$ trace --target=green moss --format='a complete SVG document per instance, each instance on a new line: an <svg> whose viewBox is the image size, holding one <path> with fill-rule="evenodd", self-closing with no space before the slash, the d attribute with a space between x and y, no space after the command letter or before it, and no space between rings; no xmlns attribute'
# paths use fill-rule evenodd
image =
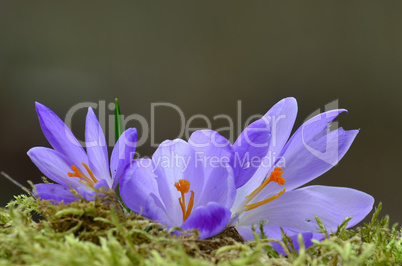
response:
<svg viewBox="0 0 402 266"><path fill-rule="evenodd" d="M269 236L256 237L254 241L245 243L235 229L229 228L219 235L211 239L199 240L196 232L189 232L178 237L171 234L154 222L132 213L125 212L114 195L109 195L104 199L91 202L81 201L68 204L53 205L46 201L40 201L28 196L20 195L8 204L6 209L0 209L0 265L23 264L48 265L161 265L208 265L212 264L233 265L256 264L289 265L336 265L340 263L344 265L371 264L389 265L402 262L402 253L401 232L396 225L390 227L388 217L379 219L381 203L377 208L371 221L363 226L350 230L345 229L348 219L338 228L337 232L327 232L327 238L306 250L300 240L301 248L299 254L288 249L282 241L278 241L286 250L288 257L279 256L271 247ZM326 231L317 216L317 221L322 232ZM293 245L285 235L284 240L289 246Z"/></svg>

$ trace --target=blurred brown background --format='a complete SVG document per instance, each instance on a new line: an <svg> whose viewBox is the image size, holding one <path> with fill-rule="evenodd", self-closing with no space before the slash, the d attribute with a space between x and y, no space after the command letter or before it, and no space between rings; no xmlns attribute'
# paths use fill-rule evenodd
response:
<svg viewBox="0 0 402 266"><path fill-rule="evenodd" d="M253 114L265 112L282 97L295 96L299 104L299 113L295 130L310 113L338 98L340 106L349 109L349 114L341 117L340 124L347 129L361 128L360 132L354 144L339 165L312 183L317 184L352 187L369 193L384 204L384 214L390 214L392 222L402 221L402 214L398 206L402 201L400 167L402 163L401 109L402 32L401 1L356 1L284 2L252 1L239 3L218 1L186 2L114 2L0 1L0 94L2 101L0 108L1 133L0 140L0 168L25 185L27 179L39 183L41 174L27 157L26 151L34 146L49 146L40 129L33 103L38 101L53 109L63 119L70 108L80 102L105 100L108 104L118 97L124 114L139 114L150 120L150 105L154 102L168 102L178 105L188 117L200 113L210 117L223 113L235 117L237 99L243 103L243 120ZM177 114L169 109L156 114L156 141L177 137L179 122ZM5 179L1 179L1 207L21 191ZM82 139L85 113L83 109L73 118L73 131ZM147 143L138 149L142 155L151 155L154 150ZM214 129L228 124L223 123L213 123Z"/></svg>

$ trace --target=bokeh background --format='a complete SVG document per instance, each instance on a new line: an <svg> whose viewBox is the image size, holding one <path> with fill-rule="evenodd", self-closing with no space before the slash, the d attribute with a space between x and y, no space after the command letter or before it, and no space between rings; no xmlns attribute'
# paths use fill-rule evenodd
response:
<svg viewBox="0 0 402 266"><path fill-rule="evenodd" d="M402 200L401 186L402 144L401 130L402 68L402 1L276 1L225 2L221 1L162 2L44 1L0 1L0 122L0 169L25 185L27 179L39 183L41 174L31 162L26 153L32 146L49 146L41 131L33 104L38 101L53 109L63 119L70 108L81 101L112 103L115 97L119 98L123 114L139 114L150 120L151 103L168 102L179 106L187 117L200 113L210 118L218 114L226 114L235 118L237 101L242 100L242 120L253 114L264 113L277 101L286 96L295 96L300 104L295 130L310 113L335 100L350 112L339 119L340 125L347 129L362 129L355 142L340 164L311 183L357 188L374 196L377 204L383 201L385 214L389 214L392 222L402 222L400 207ZM160 110L156 115L156 141L177 137L180 125L177 113L170 109ZM16 194L23 192L4 178L0 180L0 205L4 206ZM73 131L82 140L85 112L81 110L73 118ZM148 142L138 149L141 154L151 156L154 150ZM215 129L228 124L212 123Z"/></svg>

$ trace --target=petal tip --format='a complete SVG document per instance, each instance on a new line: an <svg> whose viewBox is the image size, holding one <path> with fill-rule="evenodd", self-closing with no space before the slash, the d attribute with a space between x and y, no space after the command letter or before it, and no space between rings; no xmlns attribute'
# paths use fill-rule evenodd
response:
<svg viewBox="0 0 402 266"><path fill-rule="evenodd" d="M88 107L88 113L94 114L93 108L92 107Z"/></svg>
<svg viewBox="0 0 402 266"><path fill-rule="evenodd" d="M41 107L45 107L43 104L37 101L35 101L35 107L38 107L36 108Z"/></svg>
<svg viewBox="0 0 402 266"><path fill-rule="evenodd" d="M41 103L37 102L35 102L35 107L38 114L43 111L47 111L50 110L50 109Z"/></svg>
<svg viewBox="0 0 402 266"><path fill-rule="evenodd" d="M282 100L284 100L292 103L297 105L297 101L295 97L289 96L291 97L287 97Z"/></svg>
<svg viewBox="0 0 402 266"><path fill-rule="evenodd" d="M138 132L136 128L130 128L128 129L127 130L127 139L134 142L135 141L136 141L138 136Z"/></svg>
<svg viewBox="0 0 402 266"><path fill-rule="evenodd" d="M32 157L33 154L38 147L34 147L32 148L27 151L27 155L30 157Z"/></svg>

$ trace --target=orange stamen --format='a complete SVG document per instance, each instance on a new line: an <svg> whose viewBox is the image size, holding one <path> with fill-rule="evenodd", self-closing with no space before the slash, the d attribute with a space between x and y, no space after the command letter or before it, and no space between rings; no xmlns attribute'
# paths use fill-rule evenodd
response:
<svg viewBox="0 0 402 266"><path fill-rule="evenodd" d="M177 190L181 192L182 193L187 193L189 191L190 187L190 182L186 180L182 179L179 180L179 181L174 184Z"/></svg>
<svg viewBox="0 0 402 266"><path fill-rule="evenodd" d="M97 183L98 181L95 177L93 173L85 163L82 163L82 164L86 169L94 183Z"/></svg>
<svg viewBox="0 0 402 266"><path fill-rule="evenodd" d="M272 172L269 178L270 180L271 178L271 181L278 183L280 185L284 185L286 181L285 180L285 179L281 177L283 173L283 170L279 167L275 167L274 172Z"/></svg>
<svg viewBox="0 0 402 266"><path fill-rule="evenodd" d="M186 217L185 213L186 215L186 208L181 199L182 198L179 198L179 202L182 210L183 216L183 221L185 221Z"/></svg>
<svg viewBox="0 0 402 266"><path fill-rule="evenodd" d="M89 174L91 178L92 179L90 179L80 171L76 165L71 166L71 168L74 172L73 173L69 172L68 171L68 176L71 177L77 177L81 179L80 182L81 182L85 181L88 185L92 186L98 182L98 181L95 177L92 172L89 168L85 163L82 163L85 168Z"/></svg>
<svg viewBox="0 0 402 266"><path fill-rule="evenodd" d="M285 192L285 189L282 190L282 191L277 194L270 197L266 199L259 202L247 205L245 205L243 206L247 208L246 211L248 211L263 205L274 200L280 196Z"/></svg>
<svg viewBox="0 0 402 266"><path fill-rule="evenodd" d="M174 184L176 188L180 193L181 191L181 198L180 196L179 201L183 214L183 223L190 215L193 207L194 199L194 192L192 191L190 191L191 194L188 206L186 209L185 198L185 194L189 192L190 186L190 182L186 180L182 179L179 180L179 181Z"/></svg>
<svg viewBox="0 0 402 266"><path fill-rule="evenodd" d="M279 184L280 185L284 185L286 181L285 180L282 176L283 170L279 167L275 167L274 171L273 171L267 179L249 195L245 197L248 198L244 207L246 207L246 211L253 209L271 201L272 201L277 198L285 192L285 188L279 193L278 194L259 202L247 205L248 201L249 202L260 192L271 182L274 182Z"/></svg>
<svg viewBox="0 0 402 266"><path fill-rule="evenodd" d="M187 207L186 216L186 220L190 215L193 207L194 201L194 192L192 191L190 191L191 194L188 206Z"/></svg>

